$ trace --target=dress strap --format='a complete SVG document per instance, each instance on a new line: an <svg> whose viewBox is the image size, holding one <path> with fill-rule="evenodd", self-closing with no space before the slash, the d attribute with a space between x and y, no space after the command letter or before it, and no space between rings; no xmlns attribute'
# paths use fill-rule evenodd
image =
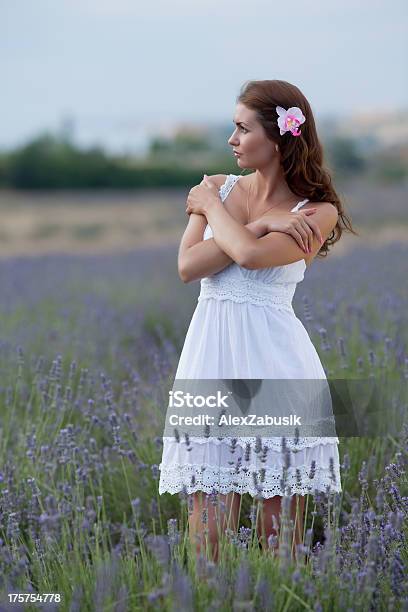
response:
<svg viewBox="0 0 408 612"><path fill-rule="evenodd" d="M224 202L233 187L241 175L239 175L229 174L226 179L223 185L219 189L221 200Z"/></svg>
<svg viewBox="0 0 408 612"><path fill-rule="evenodd" d="M291 211L292 212L299 210L299 208L309 201L309 199L307 198L297 204Z"/></svg>

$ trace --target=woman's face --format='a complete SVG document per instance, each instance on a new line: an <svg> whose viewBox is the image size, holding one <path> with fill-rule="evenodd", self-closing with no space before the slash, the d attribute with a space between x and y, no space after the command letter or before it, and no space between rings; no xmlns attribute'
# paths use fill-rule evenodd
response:
<svg viewBox="0 0 408 612"><path fill-rule="evenodd" d="M273 157L279 155L275 148L275 143L268 139L265 131L263 127L256 118L256 112L239 102L236 107L235 113L233 121L236 125L235 129L228 142L239 155L234 155L240 168L250 168L257 169L265 166L269 166Z"/></svg>

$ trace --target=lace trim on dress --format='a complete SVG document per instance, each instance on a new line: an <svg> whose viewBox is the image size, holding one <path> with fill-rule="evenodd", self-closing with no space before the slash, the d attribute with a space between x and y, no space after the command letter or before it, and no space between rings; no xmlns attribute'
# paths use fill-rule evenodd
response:
<svg viewBox="0 0 408 612"><path fill-rule="evenodd" d="M220 196L222 201L224 201L228 195L234 185L238 179L239 179L240 175L235 175L229 174L231 175L228 175L226 180L224 183L219 189Z"/></svg>
<svg viewBox="0 0 408 612"><path fill-rule="evenodd" d="M221 277L215 275L201 279L201 290L197 300L212 298L221 300L225 299L232 300L236 302L248 302L256 305L267 306L272 305L293 312L292 299L297 284L291 283L271 284L268 286L265 282L261 282L253 279L236 279Z"/></svg>
<svg viewBox="0 0 408 612"><path fill-rule="evenodd" d="M341 492L341 486L340 475L338 466L331 472L329 468L321 468L317 465L313 475L307 466L286 469L285 489L282 488L283 468L254 470L245 467L241 468L229 468L218 466L189 464L185 465L178 464L168 468L160 466L161 476L159 486L159 495L167 491L173 494L183 490L190 494L200 490L209 493L216 491L222 494L236 492L241 494L248 493L253 496L259 495L266 499L276 495L282 496L287 487L291 487L291 494L305 495L318 491L327 492L327 487L332 492Z"/></svg>
<svg viewBox="0 0 408 612"><path fill-rule="evenodd" d="M297 204L291 211L292 212L296 211L302 206L310 200L307 198Z"/></svg>

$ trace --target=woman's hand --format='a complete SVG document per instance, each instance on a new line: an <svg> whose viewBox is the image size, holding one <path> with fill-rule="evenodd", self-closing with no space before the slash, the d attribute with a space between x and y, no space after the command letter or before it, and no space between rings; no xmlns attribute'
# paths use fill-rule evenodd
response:
<svg viewBox="0 0 408 612"><path fill-rule="evenodd" d="M191 189L187 198L186 214L190 214L192 213L201 214L205 216L209 206L218 200L220 203L219 189L215 182L205 175L200 184L195 186Z"/></svg>
<svg viewBox="0 0 408 612"><path fill-rule="evenodd" d="M316 207L308 209L300 210L295 212L277 211L272 214L266 214L257 221L262 222L268 232L278 231L291 235L305 252L311 252L313 243L313 234L315 234L320 244L323 244L322 236L318 225L309 217L317 211Z"/></svg>

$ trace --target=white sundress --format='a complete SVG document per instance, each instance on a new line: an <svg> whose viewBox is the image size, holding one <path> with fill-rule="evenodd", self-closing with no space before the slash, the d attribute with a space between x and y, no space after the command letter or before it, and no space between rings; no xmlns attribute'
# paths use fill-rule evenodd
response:
<svg viewBox="0 0 408 612"><path fill-rule="evenodd" d="M303 259L287 265L253 270L244 268L234 262L219 272L200 280L201 288L197 304L188 329L177 369L175 379L327 379L316 350L305 328L294 312L292 302L297 283L303 281L306 264ZM268 498L283 494L281 483L285 462L281 437L262 438L262 446L269 449L261 462L260 453L250 452L248 461L248 442L253 449L256 439L252 437L235 437L235 452L231 452L232 437L190 437L188 445L185 438L163 436L162 459L160 465L159 494L183 492L191 494L196 491L226 493L233 492ZM322 491L341 492L341 485L338 446L338 437L321 437L286 438L286 447L290 457L285 487L290 486L290 494L313 494L315 490ZM219 190L223 203L240 176L230 174ZM203 239L212 237L211 227L207 224ZM304 199L291 210L296 211L309 200ZM316 469L310 473L313 459Z"/></svg>

